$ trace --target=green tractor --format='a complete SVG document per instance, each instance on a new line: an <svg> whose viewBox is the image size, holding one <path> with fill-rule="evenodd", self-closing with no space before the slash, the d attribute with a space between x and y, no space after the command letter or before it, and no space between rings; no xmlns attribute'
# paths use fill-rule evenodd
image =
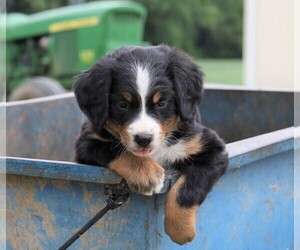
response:
<svg viewBox="0 0 300 250"><path fill-rule="evenodd" d="M144 26L146 17L146 9L141 5L133 2L119 1L110 1L108 2L94 2L64 7L29 15L14 13L7 15L6 53L7 61L7 94L10 100L18 100L27 99L62 93L71 88L74 76L87 69L97 60L109 52L123 45L146 45L143 41Z"/></svg>

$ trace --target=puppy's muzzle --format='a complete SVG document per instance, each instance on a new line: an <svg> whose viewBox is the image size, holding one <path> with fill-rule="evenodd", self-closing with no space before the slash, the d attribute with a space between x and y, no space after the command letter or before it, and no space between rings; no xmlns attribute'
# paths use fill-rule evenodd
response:
<svg viewBox="0 0 300 250"><path fill-rule="evenodd" d="M134 140L136 144L144 148L146 148L151 143L153 139L153 135L152 134L144 133L139 133L134 136Z"/></svg>

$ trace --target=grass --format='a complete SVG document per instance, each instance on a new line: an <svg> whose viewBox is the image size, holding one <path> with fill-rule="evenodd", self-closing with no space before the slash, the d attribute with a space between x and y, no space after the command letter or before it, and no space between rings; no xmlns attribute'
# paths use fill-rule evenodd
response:
<svg viewBox="0 0 300 250"><path fill-rule="evenodd" d="M242 59L200 59L196 62L198 62L202 69L205 74L205 82L208 83L219 83L235 85L243 85L243 68Z"/></svg>

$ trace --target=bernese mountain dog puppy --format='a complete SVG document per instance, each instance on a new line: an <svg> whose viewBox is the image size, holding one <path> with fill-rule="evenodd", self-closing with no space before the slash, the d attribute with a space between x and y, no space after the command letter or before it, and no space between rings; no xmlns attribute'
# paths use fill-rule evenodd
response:
<svg viewBox="0 0 300 250"><path fill-rule="evenodd" d="M203 91L203 75L198 66L188 55L183 52L165 45L160 46L140 47L130 46L121 48L109 54L96 63L91 69L78 76L74 85L74 91L79 107L87 117L87 121L83 124L81 133L76 143L76 162L93 165L106 166L124 178L132 191L146 195L158 194L163 187L165 167L172 167L180 171L180 177L167 194L165 206L165 230L172 240L180 244L184 244L193 240L196 232L196 216L197 210L214 184L225 172L228 162L228 156L224 143L214 131L202 125L200 121L199 106Z"/></svg>

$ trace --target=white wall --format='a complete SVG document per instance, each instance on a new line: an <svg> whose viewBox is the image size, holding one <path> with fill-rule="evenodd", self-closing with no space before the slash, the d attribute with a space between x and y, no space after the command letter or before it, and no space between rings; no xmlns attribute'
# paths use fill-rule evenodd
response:
<svg viewBox="0 0 300 250"><path fill-rule="evenodd" d="M246 85L261 88L293 88L293 59L294 61L293 52L294 36L293 23L294 21L293 16L294 12L293 7L293 0L245 0L244 37L244 66L245 64L244 80Z"/></svg>

